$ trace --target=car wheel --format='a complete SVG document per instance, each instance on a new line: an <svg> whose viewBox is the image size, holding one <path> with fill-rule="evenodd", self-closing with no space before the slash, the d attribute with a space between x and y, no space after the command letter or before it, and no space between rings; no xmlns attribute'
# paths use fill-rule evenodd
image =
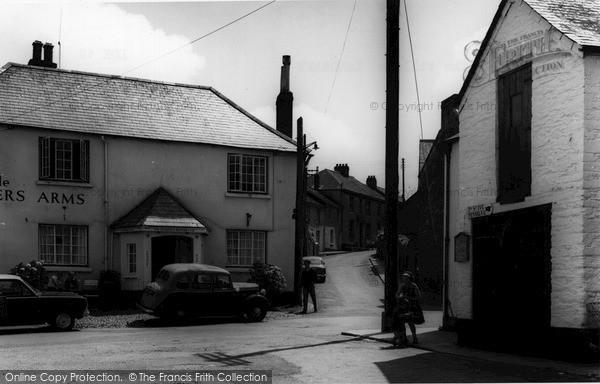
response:
<svg viewBox="0 0 600 384"><path fill-rule="evenodd" d="M75 321L74 317L72 315L65 313L59 313L54 316L49 322L53 328L62 331L69 331L74 327Z"/></svg>
<svg viewBox="0 0 600 384"><path fill-rule="evenodd" d="M190 313L186 309L180 308L175 310L174 310L171 316L171 317L176 323L181 324L189 323L191 321L191 317Z"/></svg>
<svg viewBox="0 0 600 384"><path fill-rule="evenodd" d="M247 319L250 321L254 322L258 322L262 321L265 317L267 313L267 309L263 304L259 303L252 303L246 313Z"/></svg>

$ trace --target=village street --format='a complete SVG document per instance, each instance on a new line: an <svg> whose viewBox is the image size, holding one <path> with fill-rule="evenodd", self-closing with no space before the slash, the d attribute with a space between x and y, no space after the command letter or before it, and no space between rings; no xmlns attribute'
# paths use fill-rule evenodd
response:
<svg viewBox="0 0 600 384"><path fill-rule="evenodd" d="M379 329L382 308L383 284L373 273L368 259L372 252L362 252L327 257L328 278L326 283L318 285L317 291L320 307L318 314L305 315L291 314L285 318L258 323L224 322L205 322L183 327L160 327L150 320L146 327L114 329L87 329L64 333L56 333L42 329L31 332L5 332L0 335L0 370L55 369L142 370L146 369L184 371L219 369L273 369L273 383L420 382L461 382L586 381L589 377L570 374L558 369L535 367L525 363L503 362L431 352L421 349L393 349L387 343L344 336L342 332L355 330ZM418 328L420 333L435 332L441 319L440 312L425 311L427 322Z"/></svg>

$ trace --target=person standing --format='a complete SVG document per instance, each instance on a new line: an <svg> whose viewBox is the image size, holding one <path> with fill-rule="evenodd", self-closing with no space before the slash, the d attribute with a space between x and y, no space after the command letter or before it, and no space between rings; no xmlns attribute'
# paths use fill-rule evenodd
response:
<svg viewBox="0 0 600 384"><path fill-rule="evenodd" d="M75 277L75 275L73 271L69 271L68 274L68 278L65 280L64 285L64 289L67 291L74 292L78 292L79 290L79 282Z"/></svg>
<svg viewBox="0 0 600 384"><path fill-rule="evenodd" d="M318 312L317 305L315 287L315 283L317 280L317 275L315 271L310 268L310 260L304 260L304 267L301 274L301 281L303 296L303 309L302 314L307 314L308 299L308 295L310 295L313 303L314 312Z"/></svg>
<svg viewBox="0 0 600 384"><path fill-rule="evenodd" d="M413 276L409 271L402 274L402 282L396 295L398 303L398 307L394 314L394 321L392 325L395 336L392 341L394 345L401 347L407 346L408 342L405 325L407 322L411 331L413 340L413 344L418 344L415 324L423 324L425 320L420 303L421 293L418 287L413 281Z"/></svg>

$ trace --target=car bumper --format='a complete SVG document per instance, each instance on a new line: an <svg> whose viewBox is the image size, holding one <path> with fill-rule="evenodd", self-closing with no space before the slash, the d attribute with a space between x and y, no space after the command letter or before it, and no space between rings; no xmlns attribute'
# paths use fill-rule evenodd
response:
<svg viewBox="0 0 600 384"><path fill-rule="evenodd" d="M138 303L135 304L137 308L145 312L146 313L154 315L155 313L155 311L147 308Z"/></svg>

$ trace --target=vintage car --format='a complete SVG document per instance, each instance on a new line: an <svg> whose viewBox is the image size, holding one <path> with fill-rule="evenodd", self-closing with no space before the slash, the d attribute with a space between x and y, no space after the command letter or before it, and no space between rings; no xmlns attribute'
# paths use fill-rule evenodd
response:
<svg viewBox="0 0 600 384"><path fill-rule="evenodd" d="M187 321L196 317L224 317L245 315L249 321L260 321L264 319L269 308L269 303L264 295L264 291L260 292L257 284L232 282L230 273L224 269L210 265L177 263L164 266L157 275L156 281L146 286L142 295L140 308L147 312L168 320Z"/></svg>
<svg viewBox="0 0 600 384"><path fill-rule="evenodd" d="M317 276L317 282L322 283L326 281L327 274L326 270L325 263L321 257L311 256L306 256L308 257L303 257L303 262L307 259L310 263L310 268L314 270L316 272Z"/></svg>
<svg viewBox="0 0 600 384"><path fill-rule="evenodd" d="M71 330L75 323L75 319L79 319L89 314L87 307L87 299L72 292L39 291L33 287L20 277L14 275L0 274L0 326L28 325L48 323L56 329L64 331Z"/></svg>

